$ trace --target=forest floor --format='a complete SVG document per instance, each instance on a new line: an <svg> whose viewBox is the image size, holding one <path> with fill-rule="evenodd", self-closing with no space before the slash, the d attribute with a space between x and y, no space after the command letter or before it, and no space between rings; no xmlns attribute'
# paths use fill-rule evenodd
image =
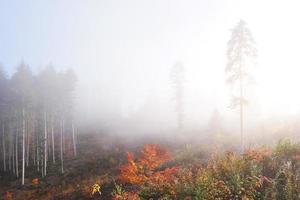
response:
<svg viewBox="0 0 300 200"><path fill-rule="evenodd" d="M0 173L0 199L28 200L41 199L45 200L50 199L58 200L61 199L99 199L99 195L95 195L91 198L91 189L93 185L97 183L101 184L101 199L110 199L110 195L111 189L106 189L111 187L112 182L108 179L113 180L117 172L118 166L124 156L123 152L119 149L118 145L113 145L114 141L110 138L104 139L94 134L90 134L79 137L78 156L75 158L66 158L64 162L64 174L60 174L60 166L59 157L57 163L53 165L51 159L49 162L48 172L46 178L41 178L41 175L37 173L35 168L27 168L25 177L31 177L29 178L25 178L25 185L21 187L21 179L9 174ZM35 178L37 182L33 183Z"/></svg>
<svg viewBox="0 0 300 200"><path fill-rule="evenodd" d="M58 156L55 165L49 158L46 178L42 178L40 173L36 172L36 168L26 168L25 185L21 186L21 179L12 174L0 173L0 199L7 200L108 200L139 200L143 199L162 200L185 200L194 199L213 200L217 199L224 200L254 200L258 199L271 200L280 200L285 199L289 200L300 199L300 183L298 178L300 174L300 143L295 143L288 140L280 140L276 146L269 147L264 146L247 149L243 152L239 152L228 146L220 148L214 143L208 141L199 143L184 142L176 143L171 139L164 140L155 138L121 137L98 134L83 134L78 139L78 153L76 157L66 150L66 155L64 163L64 174L60 173L61 167ZM93 190L93 186L99 186L98 190Z"/></svg>
<svg viewBox="0 0 300 200"><path fill-rule="evenodd" d="M0 199L9 200L49 200L96 199L112 199L111 194L113 190L116 177L120 166L126 162L126 151L135 151L136 148L143 146L145 140L149 143L162 143L166 146L169 144L150 138L137 140L122 138L113 138L109 136L104 136L100 134L87 134L80 136L78 147L78 157L65 158L64 163L64 174L60 174L60 164L59 157L55 158L57 159L56 164L52 164L52 160L48 160L47 176L43 179L40 173L37 172L36 168L26 168L25 183L24 187L21 184L21 178L16 178L16 175L0 172ZM97 194L91 196L92 190L92 185L97 184L101 185L101 196Z"/></svg>

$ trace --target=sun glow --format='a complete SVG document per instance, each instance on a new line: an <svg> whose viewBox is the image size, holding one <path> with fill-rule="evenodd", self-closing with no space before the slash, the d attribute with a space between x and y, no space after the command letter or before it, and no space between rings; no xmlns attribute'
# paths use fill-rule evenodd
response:
<svg viewBox="0 0 300 200"><path fill-rule="evenodd" d="M256 0L250 1L245 0L239 1L234 0L229 3L231 6L232 2L236 7L230 9L233 11L230 18L242 18L246 20L252 32L257 44L258 54L257 65L253 75L257 83L255 87L255 92L257 99L259 105L265 115L272 114L297 114L300 110L300 94L297 90L300 85L300 81L299 77L300 71L300 62L298 52L300 52L300 28L296 25L300 15L297 9L300 5L299 1L288 0L283 3L282 1L273 1L269 0L263 1Z"/></svg>
<svg viewBox="0 0 300 200"><path fill-rule="evenodd" d="M281 113L283 112L287 114L294 114L299 112L300 106L299 101L300 103L300 94L297 90L297 86L300 86L300 81L298 76L300 72L299 68L293 67L280 68L279 67L271 70L262 70L261 76L258 84L257 91L259 98L259 102L260 106L264 108L264 111L269 112L277 112Z"/></svg>

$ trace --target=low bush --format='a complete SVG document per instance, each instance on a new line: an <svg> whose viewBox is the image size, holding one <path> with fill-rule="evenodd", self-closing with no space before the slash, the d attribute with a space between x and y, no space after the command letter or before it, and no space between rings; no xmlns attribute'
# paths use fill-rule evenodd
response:
<svg viewBox="0 0 300 200"><path fill-rule="evenodd" d="M196 163L187 165L162 167L171 160L170 152L157 145L145 145L136 160L131 152L127 154L127 163L120 168L119 180L126 184L135 185L138 190L134 192L142 199L185 199L208 200L254 200L258 199L267 200L293 200L300 199L300 145L291 143L290 141L282 141L273 149L264 147L253 149L247 149L243 154L239 154L232 152L227 152L221 155L215 155L211 157L207 163L202 165Z"/></svg>

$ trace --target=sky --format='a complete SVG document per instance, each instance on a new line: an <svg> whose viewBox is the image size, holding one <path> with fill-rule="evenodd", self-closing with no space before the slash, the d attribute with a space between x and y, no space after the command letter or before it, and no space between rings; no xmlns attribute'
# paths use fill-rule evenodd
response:
<svg viewBox="0 0 300 200"><path fill-rule="evenodd" d="M172 91L170 87L170 69L178 60L183 63L186 71L185 98L186 121L192 126L207 121L213 110L217 109L226 115L235 117L235 113L228 108L230 96L229 90L225 83L226 50L227 42L230 38L230 31L241 18L245 20L252 33L257 45L258 55L254 76L257 83L254 88L257 111L252 113L253 117L262 118L275 114L295 115L300 113L300 95L297 91L300 82L299 75L300 29L298 25L300 17L298 1L294 0L159 0L52 0L44 1L0 0L0 61L8 74L12 74L18 64L24 59L36 72L50 63L58 69L73 68L79 78L78 89L78 108L87 111L82 114L87 117L108 116L120 112L124 119L134 113L138 116L139 110L149 104L148 109L155 107L155 112L148 112L149 118L161 118L156 123L166 124L174 110L172 106Z"/></svg>

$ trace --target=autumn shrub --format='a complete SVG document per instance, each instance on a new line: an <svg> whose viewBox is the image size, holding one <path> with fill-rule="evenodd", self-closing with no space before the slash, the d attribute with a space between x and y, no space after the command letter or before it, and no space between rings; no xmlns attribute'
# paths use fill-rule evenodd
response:
<svg viewBox="0 0 300 200"><path fill-rule="evenodd" d="M199 200L206 200L225 199L230 199L231 195L230 190L226 184L222 181L216 179L212 177L207 174L201 174L198 178L198 180L195 188L194 199Z"/></svg>
<svg viewBox="0 0 300 200"><path fill-rule="evenodd" d="M293 200L300 199L300 143L293 143L288 140L282 141L281 140L274 150L274 156L276 163L277 173L274 182L274 191L276 199L291 199Z"/></svg>
<svg viewBox="0 0 300 200"><path fill-rule="evenodd" d="M175 194L174 187L176 176L180 168L178 167L161 168L163 164L171 159L169 152L165 149L158 145L150 144L146 144L140 152L138 158L134 158L133 153L127 151L127 163L121 166L119 175L118 180L124 183L135 185L139 186L141 190L140 194L141 198L147 199L152 198L156 199L162 195L166 196L174 197Z"/></svg>
<svg viewBox="0 0 300 200"><path fill-rule="evenodd" d="M161 147L156 145L145 145L139 156L136 159L132 153L127 153L127 163L120 168L120 173L119 177L123 182L138 186L138 194L141 199L184 199L207 200L255 200L259 199L264 200L300 200L300 144L288 141L281 141L274 149L263 147L252 149L248 149L242 154L231 152L227 152L223 154L214 155L207 161L202 164L198 162L186 162L180 166L165 165L166 162L170 163L171 158L168 152ZM163 165L169 168L162 167Z"/></svg>
<svg viewBox="0 0 300 200"><path fill-rule="evenodd" d="M241 199L245 198L250 199L258 199L263 198L264 194L260 189L270 178L263 176L262 171L260 164L260 160L256 160L256 157L252 157L252 155L260 154L255 151L250 155L246 153L246 155L239 155L228 151L225 155L220 158L215 158L211 160L207 168L210 173L212 177L224 183L230 191L230 199Z"/></svg>
<svg viewBox="0 0 300 200"><path fill-rule="evenodd" d="M121 184L114 183L115 189L114 187L112 194L111 192L112 198L112 200L140 200L140 198L138 194L134 192L128 192L124 190Z"/></svg>
<svg viewBox="0 0 300 200"><path fill-rule="evenodd" d="M176 186L177 197L180 199L184 199L186 197L194 197L194 192L196 184L196 176L197 172L193 171L196 170L198 171L200 169L191 168L193 167L189 167L187 168L182 168L179 172L177 177Z"/></svg>
<svg viewBox="0 0 300 200"><path fill-rule="evenodd" d="M164 163L170 160L170 156L168 151L158 145L154 145L146 144L143 148L140 153L139 158L135 159L133 153L127 151L127 163L120 167L120 173L118 178L121 182L133 184L143 184L143 183L156 180L157 177L160 177L160 174L164 172L157 169ZM166 173L171 169L166 169Z"/></svg>
<svg viewBox="0 0 300 200"><path fill-rule="evenodd" d="M232 152L228 152L224 155L220 156L216 156L211 159L206 167L197 166L195 167L191 166L186 168L182 168L176 173L176 177L173 176L174 184L164 184L164 186L160 186L159 184L152 185L152 187L147 187L146 193L148 194L152 193L155 198L162 197L172 199L183 199L186 197L191 197L192 199L207 200L211 200L218 199L222 200L233 199L261 199L266 196L264 187L269 188L271 180L263 175L262 172L261 162L269 156L270 156L270 152L266 150L260 150L256 151L254 150L243 155L239 155ZM173 193L164 193L165 191L171 192ZM164 189L169 186L171 188ZM143 197L146 196L142 193Z"/></svg>
<svg viewBox="0 0 300 200"><path fill-rule="evenodd" d="M163 170L159 171L155 173L148 179L147 183L144 184L141 189L140 196L143 199L162 199L160 198L167 199L173 199L175 198L177 194L176 189L176 184L178 180L177 177L178 173L180 169L179 167L174 167L170 168L167 168Z"/></svg>
<svg viewBox="0 0 300 200"><path fill-rule="evenodd" d="M11 192L7 191L6 191L3 197L4 200L13 200L13 194Z"/></svg>
<svg viewBox="0 0 300 200"><path fill-rule="evenodd" d="M179 165L183 167L189 167L189 165L196 165L200 163L205 163L209 157L208 153L206 153L210 151L205 148L201 147L201 148L195 146L189 145L185 145L187 146L183 149L178 150L174 155L171 162L168 164Z"/></svg>

